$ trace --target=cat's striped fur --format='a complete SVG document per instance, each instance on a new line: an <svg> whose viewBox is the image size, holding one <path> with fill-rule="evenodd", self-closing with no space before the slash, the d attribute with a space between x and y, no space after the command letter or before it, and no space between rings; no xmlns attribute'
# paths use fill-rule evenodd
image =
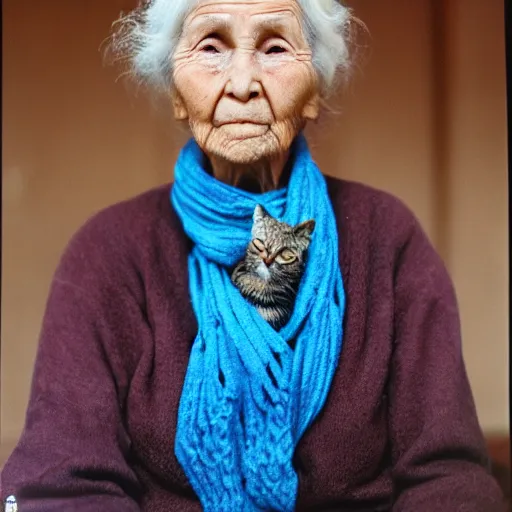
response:
<svg viewBox="0 0 512 512"><path fill-rule="evenodd" d="M255 209L253 219L252 240L249 244L244 258L235 266L231 277L234 284L245 298L255 306L261 315L274 329L278 330L284 326L290 318L301 279L304 269L305 259L315 225L315 221L311 219L293 227L272 217L262 206L258 205Z"/></svg>

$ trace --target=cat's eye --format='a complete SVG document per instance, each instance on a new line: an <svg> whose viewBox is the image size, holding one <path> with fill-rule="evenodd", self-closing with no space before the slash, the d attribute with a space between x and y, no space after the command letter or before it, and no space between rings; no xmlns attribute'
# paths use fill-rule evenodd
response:
<svg viewBox="0 0 512 512"><path fill-rule="evenodd" d="M276 257L276 262L282 264L289 264L294 262L297 258L297 257L294 252L289 249L285 249L279 253Z"/></svg>
<svg viewBox="0 0 512 512"><path fill-rule="evenodd" d="M257 239L253 239L252 242L253 247L259 252L264 252L266 249L264 244L261 240Z"/></svg>

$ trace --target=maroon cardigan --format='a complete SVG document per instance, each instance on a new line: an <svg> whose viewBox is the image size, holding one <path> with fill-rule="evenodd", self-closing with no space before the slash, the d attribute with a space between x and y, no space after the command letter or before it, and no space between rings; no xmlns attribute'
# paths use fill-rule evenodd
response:
<svg viewBox="0 0 512 512"><path fill-rule="evenodd" d="M169 185L104 210L88 222L71 241L54 276L42 329L25 428L18 444L5 466L2 476L2 499L13 493L18 499L21 512L142 512L197 511L202 510L173 452L178 405L191 347L197 328L188 293L187 255L191 247L169 202ZM301 440L293 460L299 478L298 511L487 512L504 510L500 490L488 470L485 448L463 362L457 306L452 285L443 264L410 211L395 198L361 185L327 178L330 195L338 223L340 261L347 298L343 350L324 410Z"/></svg>

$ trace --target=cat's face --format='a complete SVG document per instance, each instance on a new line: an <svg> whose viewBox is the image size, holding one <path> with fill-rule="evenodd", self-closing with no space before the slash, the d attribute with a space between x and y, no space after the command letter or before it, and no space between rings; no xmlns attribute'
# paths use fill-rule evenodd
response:
<svg viewBox="0 0 512 512"><path fill-rule="evenodd" d="M259 205L255 209L253 218L252 239L248 247L245 261L247 270L264 281L276 281L300 279L303 267L305 254L310 244L311 236L315 226L315 220L310 220L293 227L279 221L269 215L264 208Z"/></svg>

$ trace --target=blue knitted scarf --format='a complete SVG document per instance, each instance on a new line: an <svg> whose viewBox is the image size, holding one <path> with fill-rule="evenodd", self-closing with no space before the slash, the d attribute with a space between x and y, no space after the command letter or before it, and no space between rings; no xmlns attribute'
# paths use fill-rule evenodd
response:
<svg viewBox="0 0 512 512"><path fill-rule="evenodd" d="M324 178L312 159L305 139L301 134L292 147L293 166L287 188L260 194L253 194L222 183L205 171L203 154L193 139L181 150L175 169L175 182L172 188L171 200L187 234L194 244L188 260L190 294L199 329L192 347L178 412L175 453L206 512L228 512L269 510L290 511L294 509L298 487L298 479L292 463L295 447L324 405L340 355L345 298L338 258L338 241L336 223ZM308 252L307 263L290 320L279 332L275 331L241 295L230 279L229 271L244 255L251 238L252 216L256 204L262 204L271 215L292 225L314 217L316 225Z"/></svg>

